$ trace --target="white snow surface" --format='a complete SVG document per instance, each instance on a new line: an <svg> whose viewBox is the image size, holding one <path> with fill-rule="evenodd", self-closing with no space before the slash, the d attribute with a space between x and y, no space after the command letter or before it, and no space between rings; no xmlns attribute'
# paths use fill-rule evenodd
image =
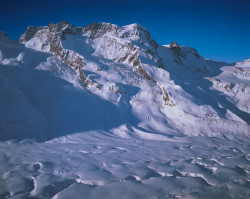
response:
<svg viewBox="0 0 250 199"><path fill-rule="evenodd" d="M250 196L250 171L249 167L250 159L250 98L249 81L250 61L247 60L234 66L221 62L217 62L200 57L195 49L185 46L157 45L146 30L137 23L121 27L106 23L101 23L89 29L80 29L66 23L58 32L50 32L50 28L42 27L27 41L23 40L21 45L0 33L0 198L78 198L82 196L86 198L246 198ZM51 36L59 38L60 43L67 53L81 57L85 78L92 83L87 84L80 79L77 71L66 64L65 60L50 50ZM139 65L135 62L139 59Z"/></svg>

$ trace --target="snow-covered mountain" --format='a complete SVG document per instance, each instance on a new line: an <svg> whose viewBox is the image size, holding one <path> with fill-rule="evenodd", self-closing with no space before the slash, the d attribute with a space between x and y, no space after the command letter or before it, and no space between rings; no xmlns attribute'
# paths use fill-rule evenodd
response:
<svg viewBox="0 0 250 199"><path fill-rule="evenodd" d="M96 23L83 27L76 27L66 22L61 22L43 27L29 26L25 33L21 35L19 43L8 38L6 33L0 31L0 191L0 198L78 198L82 196L89 198L170 198L232 198L249 196L249 178L250 96L250 61L232 64L204 59L194 48L178 45L175 41L168 45L158 45L145 28L137 24L122 26L106 23Z"/></svg>
<svg viewBox="0 0 250 199"><path fill-rule="evenodd" d="M113 104L117 107L121 113L120 117L126 122L120 126L113 129L112 132L125 136L131 136L148 137L144 134L157 132L157 134L175 136L180 134L197 135L214 135L223 134L227 135L234 134L243 134L248 135L250 118L249 113L249 80L237 76L233 67L229 65L230 70L223 74L221 67L230 64L209 61L200 56L195 49L184 46L179 46L176 42L163 46L158 45L151 37L145 28L137 24L133 24L121 27L107 23L96 23L82 28L69 24L65 21L55 24L50 24L45 27L34 27L30 26L20 38L20 42L26 47L39 51L55 54L60 60L73 68L88 90ZM222 75L223 83L217 84Z"/></svg>

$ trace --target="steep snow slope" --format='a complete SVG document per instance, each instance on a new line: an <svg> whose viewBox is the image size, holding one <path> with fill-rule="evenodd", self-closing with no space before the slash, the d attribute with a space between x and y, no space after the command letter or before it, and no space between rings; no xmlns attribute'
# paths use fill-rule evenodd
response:
<svg viewBox="0 0 250 199"><path fill-rule="evenodd" d="M126 123L117 130L112 131L127 136L131 134L145 137L146 133L142 135L141 131L152 133L175 136L181 133L192 135L218 135L243 134L248 135L250 118L248 110L249 105L248 100L250 95L246 92L242 94L244 100L240 102L238 107L231 99L232 97L212 89L211 83L206 77L213 77L220 74L221 63L210 62L201 57L195 49L184 46L180 46L175 42L167 46L159 46L150 36L146 29L137 24L133 24L121 27L107 23L96 23L82 28L71 25L64 21L44 27L29 27L26 32L19 39L25 46L33 49L52 53L58 56L61 60L74 68L88 89L102 98L117 104L122 114L126 119Z"/></svg>
<svg viewBox="0 0 250 199"><path fill-rule="evenodd" d="M208 79L212 82L213 82L213 87L218 90L224 93L230 97L232 101L239 109L249 113L250 111L250 104L249 106L250 98L250 60L245 60L244 62L238 63L237 62L235 66L225 66L221 69L223 72L217 76Z"/></svg>
<svg viewBox="0 0 250 199"><path fill-rule="evenodd" d="M0 120L0 127L1 131L0 136L1 140L15 139L19 140L25 138L46 139L50 139L58 136L95 129L95 130L102 129L106 131L122 124L125 122L116 105L97 96L91 95L86 89L72 68L63 63L53 55L28 49L11 40L6 37L0 37L0 53L1 57L0 62L0 86L1 92L0 101L1 105ZM108 121L107 117L114 118Z"/></svg>

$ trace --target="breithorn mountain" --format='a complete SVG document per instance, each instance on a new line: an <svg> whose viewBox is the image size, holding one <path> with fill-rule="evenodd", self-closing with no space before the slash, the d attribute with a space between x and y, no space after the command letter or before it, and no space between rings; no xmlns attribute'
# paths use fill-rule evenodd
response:
<svg viewBox="0 0 250 199"><path fill-rule="evenodd" d="M169 45L160 45L153 39L145 28L137 24L122 26L106 23L96 23L83 27L75 27L66 21L42 27L29 26L24 34L20 38L20 45L10 40L5 34L1 32L0 64L18 66L16 71L1 80L6 87L1 87L9 96L17 96L11 101L5 102L10 107L16 106L17 100L21 105L20 117L11 112L2 122L7 125L8 121L14 121L12 127L8 128L3 124L1 136L13 137L17 136L19 129L35 137L46 138L63 135L68 133L99 129L125 137L137 137L160 140L169 137L185 135L202 135L217 136L244 135L249 136L250 110L250 90L249 86L250 74L250 60L235 65L203 59L194 48L179 45L174 41ZM81 90L76 94L70 89ZM22 76L14 74L21 71Z"/></svg>

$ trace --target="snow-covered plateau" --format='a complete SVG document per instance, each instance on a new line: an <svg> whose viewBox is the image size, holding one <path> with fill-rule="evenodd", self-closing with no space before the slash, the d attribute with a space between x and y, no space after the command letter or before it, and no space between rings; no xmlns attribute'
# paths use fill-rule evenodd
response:
<svg viewBox="0 0 250 199"><path fill-rule="evenodd" d="M194 48L178 45L175 41L168 45L158 45L145 28L137 24L122 26L106 23L96 23L83 27L76 27L65 21L42 27L29 26L24 34L20 36L19 43L8 38L6 33L0 31L0 198L20 199L25 198L58 199L87 198L250 198L250 59L232 64L204 59Z"/></svg>

